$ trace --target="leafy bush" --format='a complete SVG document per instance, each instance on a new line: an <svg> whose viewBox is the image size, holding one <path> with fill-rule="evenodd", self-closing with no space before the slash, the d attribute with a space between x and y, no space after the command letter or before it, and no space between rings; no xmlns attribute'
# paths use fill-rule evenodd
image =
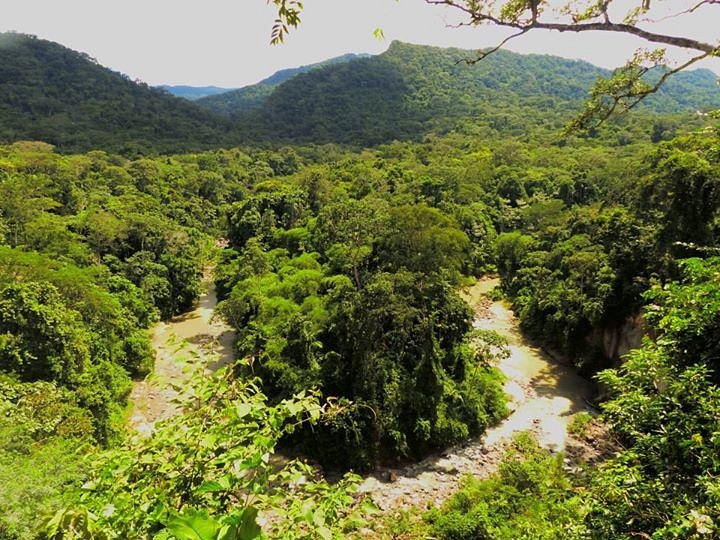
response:
<svg viewBox="0 0 720 540"><path fill-rule="evenodd" d="M441 508L432 510L426 514L425 519L431 526L431 535L444 540L470 540L485 539L492 540L525 538L532 539L583 538L582 511L582 501L571 491L572 481L563 470L563 455L552 455L541 449L528 433L518 435L504 457L497 473L484 480L478 480L470 476L464 479L458 492L445 502Z"/></svg>
<svg viewBox="0 0 720 540"><path fill-rule="evenodd" d="M0 537L8 540L36 538L44 516L48 517L68 502L67 494L72 487L79 487L86 472L85 454L93 448L88 443L92 440L94 432L92 418L86 410L78 406L75 395L49 382L21 383L0 375L0 483L4 487L0 496Z"/></svg>
<svg viewBox="0 0 720 540"><path fill-rule="evenodd" d="M343 528L356 526L360 514L350 512L351 496L357 477L348 476L334 485L313 478L314 472L308 465L296 460L278 462L273 457L280 437L295 430L305 422L320 422L334 414L333 406L320 404L314 394L302 393L271 406L257 387L258 380L234 379L229 372L222 370L206 379L199 371L194 377L189 400L183 413L157 425L155 431L147 438L136 437L125 446L96 456L91 479L78 491L73 505L59 512L46 524L49 538L72 538L74 533L89 539L119 538L152 536L214 540L221 538L251 539L264 537L308 539L342 538Z"/></svg>

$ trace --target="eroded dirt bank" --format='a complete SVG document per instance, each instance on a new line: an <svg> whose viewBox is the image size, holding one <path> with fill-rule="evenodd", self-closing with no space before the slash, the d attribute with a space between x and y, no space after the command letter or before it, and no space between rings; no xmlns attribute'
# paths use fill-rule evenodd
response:
<svg viewBox="0 0 720 540"><path fill-rule="evenodd" d="M203 292L193 310L170 320L158 323L153 330L152 343L156 353L155 370L144 380L135 382L131 395L133 410L129 425L141 434L150 432L155 422L169 417L176 413L179 407L172 401L180 394L177 388L181 388L189 375L187 368L189 363L199 362L210 370L215 370L233 360L233 330L219 319L212 319L217 302L217 298L211 276L212 272L207 270L203 280Z"/></svg>
<svg viewBox="0 0 720 540"><path fill-rule="evenodd" d="M468 473L482 478L495 471L502 456L505 446L517 432L529 430L533 432L542 446L555 451L564 451L568 442L567 427L574 414L587 409L586 400L593 394L590 383L576 374L572 369L558 364L541 350L528 342L520 332L518 322L506 301L490 302L485 295L500 283L496 278L483 278L465 293L465 297L475 310L474 327L496 331L508 340L510 355L497 366L507 377L505 388L511 399L510 407L513 411L505 421L487 431L483 437L468 441L441 454L430 457L419 463L400 468L385 468L366 478L360 490L367 493L382 510L414 506L424 508L429 504L438 505L457 489L459 480Z"/></svg>

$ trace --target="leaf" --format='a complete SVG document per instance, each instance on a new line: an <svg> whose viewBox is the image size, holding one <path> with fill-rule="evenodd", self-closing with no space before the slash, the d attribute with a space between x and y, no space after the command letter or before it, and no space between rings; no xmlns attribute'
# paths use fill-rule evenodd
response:
<svg viewBox="0 0 720 540"><path fill-rule="evenodd" d="M252 411L252 404L248 403L241 402L236 404L236 412L239 420L249 415Z"/></svg>
<svg viewBox="0 0 720 540"><path fill-rule="evenodd" d="M175 516L169 520L167 527L168 531L174 535L179 540L216 540L220 527L216 521L205 513L194 510L187 510L183 516Z"/></svg>
<svg viewBox="0 0 720 540"><path fill-rule="evenodd" d="M197 493L201 494L204 493L210 493L217 492L225 490L224 489L219 482L215 481L207 481L200 485L198 489L197 488Z"/></svg>
<svg viewBox="0 0 720 540"><path fill-rule="evenodd" d="M238 534L237 538L240 540L252 540L261 536L261 529L257 522L258 509L251 507L247 507L243 512L240 525L238 530Z"/></svg>

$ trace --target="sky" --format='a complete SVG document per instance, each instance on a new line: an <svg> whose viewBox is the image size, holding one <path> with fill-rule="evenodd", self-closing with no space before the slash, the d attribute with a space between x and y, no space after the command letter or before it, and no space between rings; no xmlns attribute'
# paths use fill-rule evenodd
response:
<svg viewBox="0 0 720 540"><path fill-rule="evenodd" d="M269 36L275 14L274 8L263 0L4 0L0 29L29 33L86 53L105 66L152 85L168 84L209 85L239 87L256 82L280 69L313 63L346 53L381 53L394 40L422 44L476 49L496 45L506 34L503 30L486 26L452 28L460 19L458 10L428 5L422 0L305 0L301 27L292 33L283 45L270 46ZM647 46L645 42L631 36L599 32L568 35L550 32L530 32L505 47L516 52L549 54L585 60L610 69L623 64L638 47ZM708 6L686 17L671 19L652 25L647 29L716 42L720 37L720 6ZM696 65L711 69L720 75L720 57ZM668 51L672 60L681 61L688 57L686 51ZM385 38L380 41L372 35L375 28L382 28ZM671 0L659 5L683 6L685 0Z"/></svg>

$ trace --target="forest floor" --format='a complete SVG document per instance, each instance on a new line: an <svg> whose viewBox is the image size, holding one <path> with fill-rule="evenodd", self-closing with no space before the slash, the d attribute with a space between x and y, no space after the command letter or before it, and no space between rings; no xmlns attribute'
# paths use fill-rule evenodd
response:
<svg viewBox="0 0 720 540"><path fill-rule="evenodd" d="M181 389L193 371L192 367L199 363L212 372L232 361L234 333L230 327L213 316L218 301L212 280L212 270L207 268L202 283L203 291L193 310L157 324L153 330L152 343L156 353L155 367L153 372L142 381L135 381L131 395L133 410L129 423L130 427L141 434L151 433L155 422L168 418L177 413L179 409L177 402Z"/></svg>
<svg viewBox="0 0 720 540"><path fill-rule="evenodd" d="M510 397L509 407L512 412L503 422L487 431L484 435L427 458L421 462L398 468L382 468L366 478L360 487L382 511L438 506L457 490L463 476L471 474L479 478L486 477L496 471L507 445L518 432L530 430L545 449L584 459L593 459L596 452L592 440L576 440L568 435L568 425L576 413L588 410L587 400L593 396L592 385L574 372L572 368L558 364L538 347L530 343L519 330L519 324L507 301L491 301L486 294L500 284L497 278L483 278L462 294L476 312L474 327L495 331L507 339L510 355L499 362L498 367L507 377L505 391Z"/></svg>

